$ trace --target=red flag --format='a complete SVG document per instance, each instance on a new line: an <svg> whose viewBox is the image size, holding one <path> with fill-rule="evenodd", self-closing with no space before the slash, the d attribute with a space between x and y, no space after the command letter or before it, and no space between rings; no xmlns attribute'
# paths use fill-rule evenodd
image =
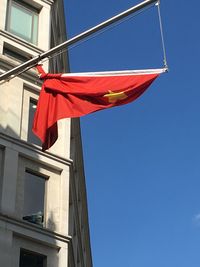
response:
<svg viewBox="0 0 200 267"><path fill-rule="evenodd" d="M54 144L58 137L57 128L57 121L64 118L80 117L87 114L103 109L126 104L138 98L165 69L161 69L142 71L105 72L74 74L46 74L40 65L37 68L40 74L40 78L44 80L38 102L33 124L33 132L41 139L43 151L49 148Z"/></svg>

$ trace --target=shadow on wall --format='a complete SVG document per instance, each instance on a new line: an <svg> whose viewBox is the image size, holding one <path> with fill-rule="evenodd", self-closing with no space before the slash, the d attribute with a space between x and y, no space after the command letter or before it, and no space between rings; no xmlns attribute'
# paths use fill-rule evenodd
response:
<svg viewBox="0 0 200 267"><path fill-rule="evenodd" d="M47 228L54 232L56 231L56 224L54 218L54 214L51 210L49 217L47 221Z"/></svg>
<svg viewBox="0 0 200 267"><path fill-rule="evenodd" d="M20 133L16 133L13 129L15 127L11 128L12 127L8 126L5 124L4 126L0 125L0 133L1 133L5 134L9 136L20 140ZM15 123L18 119L15 114L11 112L6 112L10 114L9 115L7 119L11 125L11 122ZM5 119L6 118L2 118L2 120L1 120L1 116L4 117L5 115L5 111L4 113L0 107L0 113L4 115L0 115L0 121L4 123L5 123Z"/></svg>

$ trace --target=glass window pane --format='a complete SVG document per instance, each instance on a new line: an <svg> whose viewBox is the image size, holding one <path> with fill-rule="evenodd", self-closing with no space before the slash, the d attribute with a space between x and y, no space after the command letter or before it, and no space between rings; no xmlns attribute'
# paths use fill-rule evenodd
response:
<svg viewBox="0 0 200 267"><path fill-rule="evenodd" d="M34 223L42 225L43 221L44 210L44 206L45 186L45 178L41 176L31 173L28 171L25 172L24 189L24 202L23 215L23 219L28 221Z"/></svg>
<svg viewBox="0 0 200 267"><path fill-rule="evenodd" d="M35 136L32 131L32 128L34 116L36 110L37 102L35 99L30 98L29 109L29 113L28 130L28 142L41 146L41 142L40 139Z"/></svg>
<svg viewBox="0 0 200 267"><path fill-rule="evenodd" d="M26 4L20 3L16 1L11 0L11 2L8 19L8 31L24 39L29 42L34 43L32 44L37 44L38 34L38 15L37 11L34 10L34 8L30 7Z"/></svg>
<svg viewBox="0 0 200 267"><path fill-rule="evenodd" d="M11 31L16 34L29 41L31 41L32 33L32 13L22 7L17 5L13 3L11 7L10 22L10 31Z"/></svg>

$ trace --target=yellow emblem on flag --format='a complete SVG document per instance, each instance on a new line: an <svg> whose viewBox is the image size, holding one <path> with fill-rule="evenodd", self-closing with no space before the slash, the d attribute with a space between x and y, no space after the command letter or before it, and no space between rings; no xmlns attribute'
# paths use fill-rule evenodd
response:
<svg viewBox="0 0 200 267"><path fill-rule="evenodd" d="M127 98L128 96L123 92L113 92L110 90L109 89L109 93L104 95L103 97L107 97L108 98L108 102L111 103L115 103L119 100L122 100Z"/></svg>

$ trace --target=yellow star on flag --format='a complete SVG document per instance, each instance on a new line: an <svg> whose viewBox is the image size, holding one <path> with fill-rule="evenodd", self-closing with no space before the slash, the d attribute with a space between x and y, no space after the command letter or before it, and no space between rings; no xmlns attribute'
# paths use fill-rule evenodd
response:
<svg viewBox="0 0 200 267"><path fill-rule="evenodd" d="M108 98L108 102L111 103L115 103L120 100L126 99L128 97L123 91L121 92L112 92L111 90L107 91L110 93L104 95L103 97L107 97Z"/></svg>

